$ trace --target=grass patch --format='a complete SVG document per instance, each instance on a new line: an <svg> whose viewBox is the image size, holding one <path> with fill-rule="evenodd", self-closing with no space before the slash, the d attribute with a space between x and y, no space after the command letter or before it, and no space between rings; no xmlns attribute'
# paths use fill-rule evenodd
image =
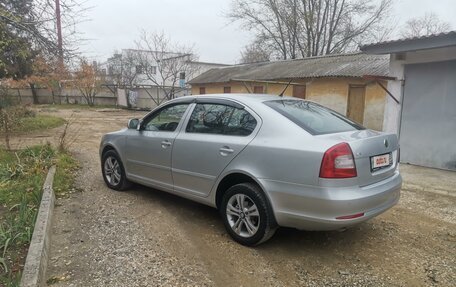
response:
<svg viewBox="0 0 456 287"><path fill-rule="evenodd" d="M42 194L42 186L50 166L57 165L57 171L54 181L54 189L57 194L72 188L74 178L72 174L78 166L76 161L67 153L59 153L49 145L42 145L15 152L0 150L0 286L18 286L22 269L32 234Z"/></svg>
<svg viewBox="0 0 456 287"><path fill-rule="evenodd" d="M63 118L47 115L37 115L32 117L24 117L20 119L20 123L17 130L19 132L32 132L55 128L61 126L66 122Z"/></svg>
<svg viewBox="0 0 456 287"><path fill-rule="evenodd" d="M74 159L69 153L63 152L56 155L55 163L57 168L56 173L54 179L54 183L53 188L56 196L60 196L72 190L74 186L74 175L75 171L79 168L79 164L76 159Z"/></svg>
<svg viewBox="0 0 456 287"><path fill-rule="evenodd" d="M92 109L102 109L106 108L113 109L119 109L119 107L115 105L98 105L90 106L86 104L53 104L51 105L39 105L44 109L48 108L57 109L81 109L85 110Z"/></svg>

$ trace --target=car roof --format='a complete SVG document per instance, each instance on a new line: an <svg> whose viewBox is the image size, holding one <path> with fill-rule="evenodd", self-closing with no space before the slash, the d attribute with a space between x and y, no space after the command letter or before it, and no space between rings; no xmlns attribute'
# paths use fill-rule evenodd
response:
<svg viewBox="0 0 456 287"><path fill-rule="evenodd" d="M261 94L250 94L234 93L232 94L216 94L194 95L181 97L174 100L175 101L182 101L195 100L199 98L204 99L224 99L236 101L247 105L252 104L254 105L265 101L276 100L281 100L285 99L290 100L297 100L297 98L286 96L281 97L277 95Z"/></svg>

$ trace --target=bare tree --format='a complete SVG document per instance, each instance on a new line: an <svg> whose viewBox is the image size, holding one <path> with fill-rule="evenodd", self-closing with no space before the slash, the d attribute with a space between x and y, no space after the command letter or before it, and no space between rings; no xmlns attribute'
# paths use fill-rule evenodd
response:
<svg viewBox="0 0 456 287"><path fill-rule="evenodd" d="M137 42L137 46L140 51L137 54L139 66L138 67L147 78L162 91L166 99L170 99L174 98L177 91L180 90L179 81L181 77L190 78L199 70L199 66L194 64L198 57L195 54L192 47L188 47L171 41L163 32L159 33L149 33L142 31L140 38Z"/></svg>
<svg viewBox="0 0 456 287"><path fill-rule="evenodd" d="M25 116L26 112L25 107L17 104L17 103L11 95L11 89L16 87L20 87L23 83L9 79L8 80L0 81L0 134L4 139L7 150L11 150L10 139L13 132L19 129L22 124L21 119Z"/></svg>
<svg viewBox="0 0 456 287"><path fill-rule="evenodd" d="M276 52L276 57L282 59L290 59L344 52L348 50L355 49L360 42L370 41L369 34L384 24L384 20L389 14L392 0L262 0L245 1L241 0L233 0L228 17L234 21L240 21L246 29L254 31L258 40L265 45L273 48Z"/></svg>
<svg viewBox="0 0 456 287"><path fill-rule="evenodd" d="M65 67L60 64L59 60L55 57L47 57L44 55L38 55L32 62L32 75L24 79L24 81L30 84L36 85L47 88L51 92L52 96L53 103L56 103L55 97L58 95L59 103L61 102L60 93L61 95L61 82L65 80L70 78L70 73Z"/></svg>
<svg viewBox="0 0 456 287"><path fill-rule="evenodd" d="M126 96L130 94L131 87L139 83L139 76L137 66L141 64L138 56L135 50L124 50L121 55L120 62L120 76L117 82L117 84L125 89ZM126 99L128 108L132 108L132 104L129 96L127 96Z"/></svg>
<svg viewBox="0 0 456 287"><path fill-rule="evenodd" d="M248 63L263 62L270 61L273 53L269 47L263 45L260 41L257 40L252 43L244 47L244 48L241 52L241 56L240 63Z"/></svg>
<svg viewBox="0 0 456 287"><path fill-rule="evenodd" d="M75 73L75 77L72 82L72 86L77 89L78 89L81 94L86 101L89 106L93 106L95 103L95 99L101 88L101 84L103 83L103 80L99 74L97 74L96 69L86 61L82 60L78 69Z"/></svg>
<svg viewBox="0 0 456 287"><path fill-rule="evenodd" d="M121 52L114 52L113 56L108 59L108 65L109 75L108 79L111 84L115 84L116 88L120 88L124 89L128 96L131 87L138 83L138 75L136 67L139 63L137 54L135 50L124 50ZM126 98L128 107L131 107L130 98L127 96ZM118 91L115 89L116 97Z"/></svg>
<svg viewBox="0 0 456 287"><path fill-rule="evenodd" d="M140 65L137 53L137 50L126 49L121 52L115 51L112 57L108 58L107 62L108 68L108 74L110 78L110 82L117 85L121 87L134 85L139 82L136 66Z"/></svg>
<svg viewBox="0 0 456 287"><path fill-rule="evenodd" d="M125 50L123 54L122 53L121 64L121 70L120 68L121 78L118 84L130 86L136 84L138 81L138 71L136 67L141 64L140 58L137 53L133 50Z"/></svg>
<svg viewBox="0 0 456 287"><path fill-rule="evenodd" d="M407 21L401 31L401 36L405 38L418 37L423 36L427 36L433 34L450 31L451 29L451 24L447 22L441 21L438 16L434 13L427 13L421 17L413 18Z"/></svg>
<svg viewBox="0 0 456 287"><path fill-rule="evenodd" d="M83 15L88 8L84 7L79 0L60 0L61 23L63 34L63 46L61 52L58 46L56 26L56 4L55 0L4 0L0 2L0 23L5 24L9 32L14 36L27 38L32 42L35 49L47 54L58 56L62 53L66 54L66 59L70 60L77 53L77 47L80 43L80 33L76 30L76 25L84 20Z"/></svg>
<svg viewBox="0 0 456 287"><path fill-rule="evenodd" d="M56 27L57 21L55 0L1 0L0 5L0 78L12 78L16 80L27 78L33 97L33 103L37 104L38 100L36 87L41 84L37 79L43 80L42 74L34 78L35 70L34 63L38 55L50 62L58 60L60 71L53 74L57 76L62 75L61 71L65 69L63 59L70 64L77 54L77 48L81 41L80 36L76 29L76 25L83 20L82 15L86 8L77 0L60 0L61 22L63 33L63 40L62 45L58 44ZM60 91L60 89L51 89L54 97L54 90Z"/></svg>

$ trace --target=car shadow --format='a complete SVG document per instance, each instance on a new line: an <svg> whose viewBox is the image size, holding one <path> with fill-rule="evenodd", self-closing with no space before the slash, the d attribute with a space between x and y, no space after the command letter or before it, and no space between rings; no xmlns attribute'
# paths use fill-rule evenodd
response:
<svg viewBox="0 0 456 287"><path fill-rule="evenodd" d="M322 250L329 251L337 249L342 246L346 249L351 246L367 240L367 237L374 237L382 235L381 231L373 227L373 223L369 221L345 230L329 231L306 231L290 228L280 227L272 238L268 241L256 247L260 252L277 251L277 249L296 250L311 252L318 252ZM139 185L135 185L127 192L138 197L142 200L151 201L158 203L176 216L180 222L194 229L199 229L211 233L223 234L223 237L229 238L218 211L214 208L180 197L169 193Z"/></svg>
<svg viewBox="0 0 456 287"><path fill-rule="evenodd" d="M138 184L134 184L131 189L127 192L141 198L142 199L156 202L177 216L182 220L186 222L190 221L218 221L220 218L217 210L216 209L173 194Z"/></svg>

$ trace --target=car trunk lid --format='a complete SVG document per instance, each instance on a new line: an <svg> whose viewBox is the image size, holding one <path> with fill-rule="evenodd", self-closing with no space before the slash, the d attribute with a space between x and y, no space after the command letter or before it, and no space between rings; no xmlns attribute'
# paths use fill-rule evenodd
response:
<svg viewBox="0 0 456 287"><path fill-rule="evenodd" d="M365 130L361 130L339 133L322 135L318 137L334 141L335 144L345 142L349 144L352 150L357 172L357 179L360 186L364 186L378 182L393 175L397 167L398 149L398 140L396 134L383 133L367 129Z"/></svg>

